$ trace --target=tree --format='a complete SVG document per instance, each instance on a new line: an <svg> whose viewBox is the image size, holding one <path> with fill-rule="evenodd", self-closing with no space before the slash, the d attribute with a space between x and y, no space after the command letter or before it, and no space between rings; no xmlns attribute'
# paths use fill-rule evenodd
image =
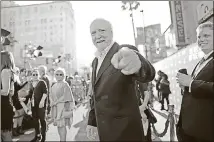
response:
<svg viewBox="0 0 214 142"><path fill-rule="evenodd" d="M140 2L136 1L121 1L122 3L122 7L121 5L122 10L125 10L123 11L128 10L130 12L130 16L132 20L132 24L133 32L134 36L135 46L137 45L136 42L136 36L134 22L133 15L133 11L138 9L140 5Z"/></svg>

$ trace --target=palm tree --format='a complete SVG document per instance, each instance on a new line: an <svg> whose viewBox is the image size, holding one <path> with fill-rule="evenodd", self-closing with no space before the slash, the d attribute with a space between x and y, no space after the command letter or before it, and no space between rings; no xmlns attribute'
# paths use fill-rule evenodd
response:
<svg viewBox="0 0 214 142"><path fill-rule="evenodd" d="M136 36L134 22L133 15L133 11L138 9L140 5L140 2L138 1L121 1L122 3L122 7L121 5L122 10L125 10L123 11L128 10L130 12L130 16L132 20L132 24L133 32L134 36L135 46L137 46L136 41Z"/></svg>

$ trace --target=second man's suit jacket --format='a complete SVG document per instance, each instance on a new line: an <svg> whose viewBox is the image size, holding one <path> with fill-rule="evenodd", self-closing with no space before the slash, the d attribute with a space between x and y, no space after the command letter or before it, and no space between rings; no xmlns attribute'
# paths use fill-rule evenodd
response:
<svg viewBox="0 0 214 142"><path fill-rule="evenodd" d="M181 108L181 112L180 114L181 116L179 121L181 121L183 131L188 135L192 136L199 139L205 140L214 141L214 87L213 83L214 81L214 68L213 64L214 62L213 58L213 54L206 60L210 61L194 76L196 68L200 64L196 65L196 66L192 73L193 82L192 83L190 92L186 90L184 92Z"/></svg>

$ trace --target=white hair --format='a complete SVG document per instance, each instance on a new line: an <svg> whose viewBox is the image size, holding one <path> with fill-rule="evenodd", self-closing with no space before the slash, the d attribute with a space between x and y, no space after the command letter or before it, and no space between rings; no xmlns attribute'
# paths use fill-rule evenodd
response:
<svg viewBox="0 0 214 142"><path fill-rule="evenodd" d="M46 75L47 71L47 67L43 65L41 65L37 68L39 69L43 69Z"/></svg>
<svg viewBox="0 0 214 142"><path fill-rule="evenodd" d="M57 71L61 71L64 75L64 76L63 80L65 80L66 76L66 72L64 68L59 67L59 69L58 67L55 71L56 74Z"/></svg>
<svg viewBox="0 0 214 142"><path fill-rule="evenodd" d="M97 21L102 21L106 22L109 26L109 27L112 31L113 28L111 23L107 20L103 18L98 18L94 19L91 23L90 26L91 29L92 24Z"/></svg>
<svg viewBox="0 0 214 142"><path fill-rule="evenodd" d="M197 27L196 31L198 34L199 30L201 30L205 28L210 28L210 30L213 30L213 22L208 21L206 22L201 24Z"/></svg>

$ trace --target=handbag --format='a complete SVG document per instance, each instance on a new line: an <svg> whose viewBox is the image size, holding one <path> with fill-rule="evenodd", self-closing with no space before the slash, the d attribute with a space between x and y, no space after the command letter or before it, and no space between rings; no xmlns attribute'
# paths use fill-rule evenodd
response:
<svg viewBox="0 0 214 142"><path fill-rule="evenodd" d="M157 118L155 117L153 113L150 109L151 108L147 108L144 112L147 116L148 119L150 123L155 124L157 122Z"/></svg>

